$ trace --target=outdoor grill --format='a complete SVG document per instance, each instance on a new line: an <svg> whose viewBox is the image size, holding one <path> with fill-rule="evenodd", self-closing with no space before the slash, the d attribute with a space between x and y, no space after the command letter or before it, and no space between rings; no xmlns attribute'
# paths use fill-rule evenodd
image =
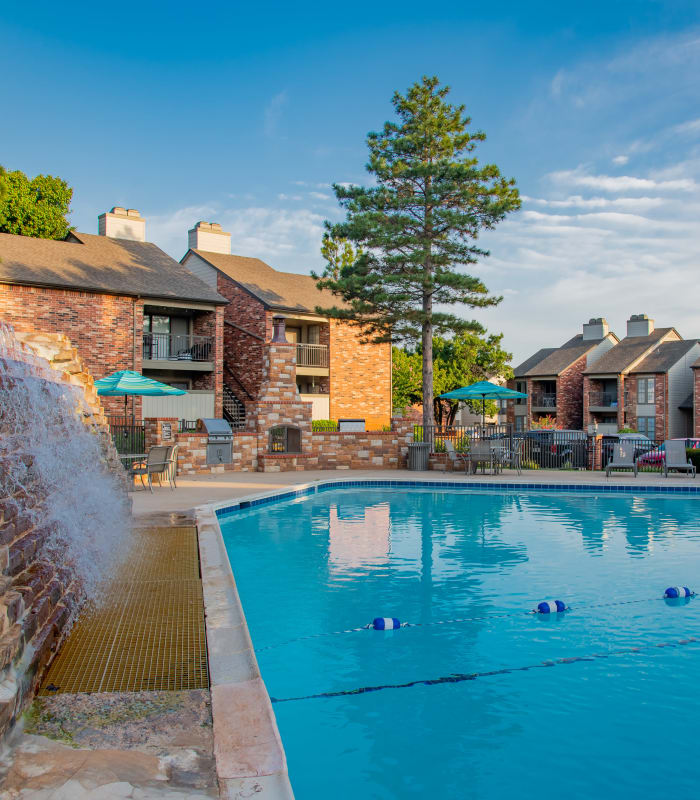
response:
<svg viewBox="0 0 700 800"><path fill-rule="evenodd" d="M229 424L225 419L209 418L199 418L197 425L197 432L206 432L208 436L206 464L227 464L232 462L232 430Z"/></svg>

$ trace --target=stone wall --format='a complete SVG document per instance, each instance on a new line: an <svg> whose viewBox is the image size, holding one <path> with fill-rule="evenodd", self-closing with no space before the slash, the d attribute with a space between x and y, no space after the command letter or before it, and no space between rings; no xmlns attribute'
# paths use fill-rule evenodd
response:
<svg viewBox="0 0 700 800"><path fill-rule="evenodd" d="M228 471L256 471L258 466L257 455L257 437L255 433L246 431L234 432L232 446L232 463L208 465L206 459L208 436L202 433L178 432L178 420L174 418L164 418L154 419L148 418L144 420L146 449L156 445L178 445L178 458L177 475L218 474Z"/></svg>
<svg viewBox="0 0 700 800"><path fill-rule="evenodd" d="M0 476L18 454L27 470L21 482L0 481L0 513L0 687L0 734L4 733L31 701L47 666L75 616L83 595L73 570L46 555L43 548L55 531L43 510L47 493L46 486L34 466L34 456L22 453L20 438L14 451L4 447L3 454L9 460L0 462ZM19 335L28 359L42 353L56 372L55 382L76 386L85 392L86 400L94 414L83 421L100 440L100 448L110 469L122 479L125 473L113 446L89 372L66 336L44 333L32 334L26 331ZM22 389L18 382L35 379L11 377L7 361L0 360L0 390L16 396ZM0 413L0 436L11 442L6 422Z"/></svg>
<svg viewBox="0 0 700 800"><path fill-rule="evenodd" d="M408 444L413 441L413 422L408 423L402 419L394 419L391 432L350 432L346 433L316 432L312 434L312 451L315 458L314 468L322 469L390 469L405 468L407 462Z"/></svg>

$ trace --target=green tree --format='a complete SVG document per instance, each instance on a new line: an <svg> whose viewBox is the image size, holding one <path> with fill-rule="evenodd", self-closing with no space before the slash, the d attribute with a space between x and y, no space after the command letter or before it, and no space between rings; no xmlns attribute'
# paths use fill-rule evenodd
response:
<svg viewBox="0 0 700 800"><path fill-rule="evenodd" d="M343 270L351 267L359 254L353 247L351 242L346 239L338 239L333 237L326 233L323 237L321 248L321 253L327 263L323 276L336 281L338 280Z"/></svg>
<svg viewBox="0 0 700 800"><path fill-rule="evenodd" d="M467 131L471 121L464 113L464 107L447 103L448 87L442 87L436 77L425 77L402 95L396 92L392 100L399 122L387 122L381 132L368 134L369 161L366 167L377 183L370 187L334 185L335 196L346 212L345 222L325 225L331 237L348 240L362 250L352 264L342 267L338 277L324 276L318 287L330 289L344 301L344 306L318 310L359 324L367 340L421 343L423 396L433 396L433 336L472 330L474 324L444 309L458 303L471 307L495 306L502 298L491 296L481 280L457 270L460 266L473 264L489 253L475 245L481 231L493 227L521 204L514 180L503 178L495 164L480 166L472 151L485 137L484 133ZM424 404L424 426L433 424L432 404Z"/></svg>
<svg viewBox="0 0 700 800"><path fill-rule="evenodd" d="M440 399L439 395L478 381L492 379L497 376L504 379L512 378L512 370L509 363L513 356L502 348L502 334L487 334L483 326L475 325L472 330L462 332L451 338L433 337L434 372L432 406L435 417L439 425L452 425L460 403ZM423 402L422 369L422 352L419 344L414 350L393 347L393 404L396 409ZM486 401L486 414L494 414L497 408L495 401ZM467 403L474 412L481 413L482 407L481 400Z"/></svg>
<svg viewBox="0 0 700 800"><path fill-rule="evenodd" d="M50 239L64 240L71 228L66 216L70 213L70 206L73 190L62 178L45 175L39 175L30 180L22 171L7 171L0 166L0 232Z"/></svg>

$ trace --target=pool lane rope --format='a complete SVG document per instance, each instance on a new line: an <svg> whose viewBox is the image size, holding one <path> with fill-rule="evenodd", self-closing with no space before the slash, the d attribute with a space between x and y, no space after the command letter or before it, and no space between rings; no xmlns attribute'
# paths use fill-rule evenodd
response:
<svg viewBox="0 0 700 800"><path fill-rule="evenodd" d="M399 628L413 628L466 623L486 620L530 616L539 611L535 610L526 611L518 610L519 611L506 612L425 622L405 622L399 623ZM255 652L261 652L276 649L303 641L334 636L357 633L369 630L389 630L374 627L374 621L385 618L376 618L372 622L358 627L334 631L328 631L308 634L272 644L254 648ZM598 603L586 603L576 606L577 609L591 609L645 603L660 600L656 597ZM691 593L686 596L691 598L696 596L695 592L686 589L688 587L681 587ZM672 599L672 596L665 593L663 599ZM567 606L566 611L573 610ZM666 592L671 591L671 586ZM397 618L386 618L394 620Z"/></svg>
<svg viewBox="0 0 700 800"><path fill-rule="evenodd" d="M484 678L564 665L598 660L650 651L662 648L673 648L700 643L700 638L694 637L686 638L646 645L628 647L610 651L579 656L559 658L518 667L508 667L480 672L464 673L455 673L435 678L409 681L402 683L376 685L283 698L269 697L273 704L325 698L331 698L358 695L390 689L401 689L419 686L434 686L442 684L466 682Z"/></svg>

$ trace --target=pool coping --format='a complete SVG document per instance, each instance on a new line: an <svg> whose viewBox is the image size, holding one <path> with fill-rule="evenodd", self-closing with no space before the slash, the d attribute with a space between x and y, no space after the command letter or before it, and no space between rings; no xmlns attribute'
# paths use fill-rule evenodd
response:
<svg viewBox="0 0 700 800"><path fill-rule="evenodd" d="M285 753L268 693L260 672L219 522L219 515L225 516L262 505L317 493L319 489L374 487L461 489L465 491L556 492L567 494L651 494L673 496L700 496L700 486L665 486L602 483L588 484L489 482L462 482L427 478L416 480L369 478L360 480L349 478L329 478L291 484L288 488L268 490L196 507L194 511L198 535L211 690L215 760L221 798L232 800L257 795L262 800L293 800L294 796L289 780Z"/></svg>

